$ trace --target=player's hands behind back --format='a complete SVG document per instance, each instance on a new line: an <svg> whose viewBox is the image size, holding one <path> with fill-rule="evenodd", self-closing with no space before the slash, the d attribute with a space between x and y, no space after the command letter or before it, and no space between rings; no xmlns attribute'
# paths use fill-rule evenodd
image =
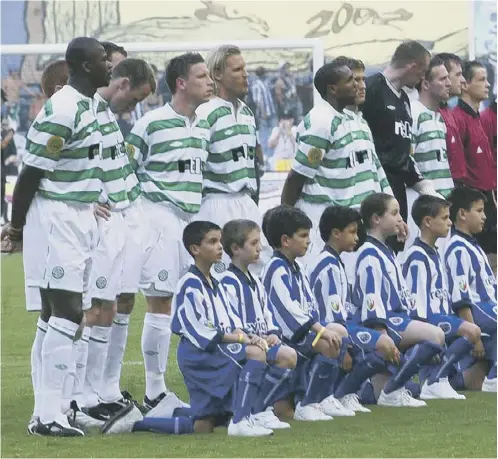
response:
<svg viewBox="0 0 498 459"><path fill-rule="evenodd" d="M22 251L22 229L13 228L10 223L8 223L2 227L0 239L1 239L1 253L14 253Z"/></svg>

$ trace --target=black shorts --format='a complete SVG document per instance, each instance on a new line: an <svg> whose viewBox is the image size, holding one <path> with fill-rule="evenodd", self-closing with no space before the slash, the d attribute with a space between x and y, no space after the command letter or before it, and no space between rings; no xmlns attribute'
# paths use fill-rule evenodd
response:
<svg viewBox="0 0 498 459"><path fill-rule="evenodd" d="M482 232L476 236L476 238L486 254L497 254L497 208L494 202L492 191L483 192L486 196L487 200L485 204L486 223Z"/></svg>

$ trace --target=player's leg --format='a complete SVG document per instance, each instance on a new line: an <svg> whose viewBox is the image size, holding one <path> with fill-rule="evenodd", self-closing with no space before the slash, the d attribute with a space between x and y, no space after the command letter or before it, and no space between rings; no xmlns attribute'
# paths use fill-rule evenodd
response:
<svg viewBox="0 0 498 459"><path fill-rule="evenodd" d="M280 400L285 400L290 394L291 389L290 382L292 378L292 371L296 368L297 360L297 354L295 350L288 346L282 345L278 345L270 348L267 353L266 358L268 366L263 379L259 396L253 411L254 415L253 418L255 422L264 427L271 429L281 429L290 428L290 424L280 421L275 415L273 411L273 405Z"/></svg>
<svg viewBox="0 0 498 459"><path fill-rule="evenodd" d="M145 214L142 207L142 200L138 199L123 211L125 227L125 242L123 271L117 301L117 311L112 324L106 363L99 396L106 402L112 402L121 399L120 380L121 372L127 340L130 317L134 307L136 294L139 288L141 272L144 260L145 244L148 233L148 228L144 228Z"/></svg>
<svg viewBox="0 0 498 459"><path fill-rule="evenodd" d="M155 415L159 415L162 409L160 404L169 392L165 382L171 336L171 305L177 282L186 270L186 261L188 257L182 241L183 230L188 222L187 217L179 216L177 212L165 206L149 202L144 202L144 209L152 226L147 242L152 248L148 253L144 262L142 274L141 286L147 302L147 311L145 315L141 341L146 377L144 406L149 409L155 409Z"/></svg>
<svg viewBox="0 0 498 459"><path fill-rule="evenodd" d="M87 205L70 204L45 200L44 207L49 217L48 245L49 249L46 264L45 276L42 282L40 291L43 301L47 301L52 311L42 349L42 363L40 423L37 428L37 433L44 435L82 435L82 431L70 426L61 411L62 405L63 385L74 357L73 350L73 341L77 340L79 328L83 318L82 303L85 276L90 266L96 228L96 224L91 207Z"/></svg>

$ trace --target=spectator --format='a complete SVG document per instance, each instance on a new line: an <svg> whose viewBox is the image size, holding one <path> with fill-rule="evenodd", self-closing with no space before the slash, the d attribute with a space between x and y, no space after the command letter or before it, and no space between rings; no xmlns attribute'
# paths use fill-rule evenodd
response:
<svg viewBox="0 0 498 459"><path fill-rule="evenodd" d="M253 111L255 116L259 137L259 141L262 148L264 156L266 160L273 156L273 149L269 144L269 140L270 134L277 124L276 110L274 100L266 78L266 69L260 66L256 71L256 76L251 86L248 104Z"/></svg>
<svg viewBox="0 0 498 459"><path fill-rule="evenodd" d="M294 125L294 119L291 113L284 113L283 117L280 120L278 126L273 128L271 135L268 142L270 148L274 148L274 155L269 165L268 169L279 171L289 171L291 168L291 164L296 152L296 140L297 126Z"/></svg>
<svg viewBox="0 0 498 459"><path fill-rule="evenodd" d="M162 76L158 79L157 92L160 97L161 105L163 105L171 101L172 97L172 94L170 90L166 81L166 72L164 72ZM165 69L166 69L168 65L168 60L165 64Z"/></svg>
<svg viewBox="0 0 498 459"><path fill-rule="evenodd" d="M297 94L302 106L302 113L308 113L313 107L313 62L314 61L310 60L308 70L301 75L296 78L296 86Z"/></svg>
<svg viewBox="0 0 498 459"><path fill-rule="evenodd" d="M5 91L2 89L1 93L2 99L1 137L1 151L2 163L0 168L1 178L1 197L0 195L1 203L1 216L2 224L8 222L7 207L7 203L5 197L6 179L8 171L7 170L8 167L15 164L17 157L17 152L14 140L14 130L11 125L8 117L3 114L7 114L6 107L7 100Z"/></svg>
<svg viewBox="0 0 498 459"><path fill-rule="evenodd" d="M294 119L298 119L302 113L302 107L297 95L296 85L294 77L290 72L290 68L291 64L288 62L281 62L279 66L279 75L276 79L274 89L277 106L277 114L280 119L284 113L291 113Z"/></svg>
<svg viewBox="0 0 498 459"><path fill-rule="evenodd" d="M154 94L150 94L143 102L144 108L144 112L146 112L160 107L164 105L162 101L162 96L159 91L158 87ZM151 63L151 67L153 71L156 82L159 80L159 74L157 66Z"/></svg>

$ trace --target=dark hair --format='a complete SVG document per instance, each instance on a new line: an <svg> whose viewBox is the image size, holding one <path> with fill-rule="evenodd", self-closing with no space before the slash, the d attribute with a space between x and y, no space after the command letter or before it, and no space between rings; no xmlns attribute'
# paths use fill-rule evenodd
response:
<svg viewBox="0 0 498 459"><path fill-rule="evenodd" d="M115 52L122 54L125 58L128 57L128 54L124 47L118 45L112 42L108 41L106 41L101 42L101 43L104 48L105 52L106 52L107 58L110 62L112 55L112 54L117 53Z"/></svg>
<svg viewBox="0 0 498 459"><path fill-rule="evenodd" d="M66 50L65 57L69 70L70 75L81 72L83 71L82 66L83 62L87 61L90 50L97 46L99 47L103 45L93 37L78 37L71 40L68 45Z"/></svg>
<svg viewBox="0 0 498 459"><path fill-rule="evenodd" d="M312 228L312 223L308 216L300 209L284 204L272 209L270 218L266 222L266 226L267 234L265 234L271 247L277 249L281 247L281 242L282 236L292 237L298 231L302 229L306 229L308 230Z"/></svg>
<svg viewBox="0 0 498 459"><path fill-rule="evenodd" d="M131 88L134 89L145 84L149 84L151 87L151 92L155 94L156 86L156 82L152 68L142 59L128 58L118 63L112 70L112 75L113 79L121 78L125 77L129 79Z"/></svg>
<svg viewBox="0 0 498 459"><path fill-rule="evenodd" d="M420 61L431 53L420 43L416 41L407 41L400 44L396 49L391 59L391 64L395 67L399 68L411 63Z"/></svg>
<svg viewBox="0 0 498 459"><path fill-rule="evenodd" d="M185 228L183 232L183 243L185 248L190 255L194 257L189 248L193 245L200 245L207 234L211 231L217 230L221 232L221 228L214 223L207 221L195 221L188 224Z"/></svg>
<svg viewBox="0 0 498 459"><path fill-rule="evenodd" d="M366 229L371 229L371 218L375 215L380 216L384 215L387 210L387 206L390 201L395 198L391 195L384 193L375 193L366 197L361 204L360 212L364 225Z"/></svg>
<svg viewBox="0 0 498 459"><path fill-rule="evenodd" d="M193 53L189 52L175 57L170 60L167 66L165 74L167 84L172 94L176 94L176 81L178 78L182 78L186 79L191 66L196 64L205 62L202 56L198 53Z"/></svg>
<svg viewBox="0 0 498 459"><path fill-rule="evenodd" d="M447 199L451 203L450 212L450 218L454 224L456 223L458 212L461 208L467 211L470 211L472 207L473 203L477 202L481 200L486 203L487 199L485 195L480 191L472 188L462 187L453 189Z"/></svg>
<svg viewBox="0 0 498 459"><path fill-rule="evenodd" d="M53 61L48 63L43 70L41 78L41 86L42 90L46 97L50 98L55 92L55 87L59 85L63 86L67 84L69 77L69 71L67 62L64 59Z"/></svg>
<svg viewBox="0 0 498 459"><path fill-rule="evenodd" d="M466 81L469 82L473 79L474 75L474 69L479 68L486 68L483 64L476 60L465 60L462 65L462 74Z"/></svg>
<svg viewBox="0 0 498 459"><path fill-rule="evenodd" d="M321 217L319 223L319 229L322 240L326 243L329 241L332 230L335 229L342 231L349 225L356 222L360 225L361 223L361 216L359 212L353 208L345 207L337 205L333 205L326 208Z"/></svg>
<svg viewBox="0 0 498 459"><path fill-rule="evenodd" d="M333 62L344 65L348 67L352 70L365 70L365 66L363 62L360 60L353 58L344 56L340 56L335 59L334 60Z"/></svg>
<svg viewBox="0 0 498 459"><path fill-rule="evenodd" d="M276 208L272 208L272 209L267 210L263 216L261 228L266 239L268 240L269 237L268 230L269 221L273 212Z"/></svg>
<svg viewBox="0 0 498 459"><path fill-rule="evenodd" d="M456 64L462 66L462 59L458 56L456 54L444 52L443 53L439 53L434 56L434 58L438 58L442 60L443 60L445 66L448 72L450 72L452 67L452 65Z"/></svg>
<svg viewBox="0 0 498 459"><path fill-rule="evenodd" d="M411 215L416 225L420 227L424 218L429 217L435 218L439 213L442 209L447 208L451 206L450 202L444 199L435 196L429 195L420 195L413 204L411 211Z"/></svg>
<svg viewBox="0 0 498 459"><path fill-rule="evenodd" d="M1 95L2 103L7 102L6 92L5 92L3 88L1 90Z"/></svg>
<svg viewBox="0 0 498 459"><path fill-rule="evenodd" d="M334 61L324 65L319 69L315 75L314 80L314 85L316 89L323 99L326 100L327 96L327 86L337 84L341 80L342 76L341 70L348 65L338 62Z"/></svg>
<svg viewBox="0 0 498 459"><path fill-rule="evenodd" d="M260 78L266 75L266 69L263 67L261 66L257 68L255 72L256 76L260 77Z"/></svg>
<svg viewBox="0 0 498 459"><path fill-rule="evenodd" d="M221 239L224 250L230 257L234 257L231 248L232 244L236 244L237 246L242 248L247 240L249 233L254 230L259 228L258 224L251 220L241 219L232 220L225 224L222 230L222 237Z"/></svg>

